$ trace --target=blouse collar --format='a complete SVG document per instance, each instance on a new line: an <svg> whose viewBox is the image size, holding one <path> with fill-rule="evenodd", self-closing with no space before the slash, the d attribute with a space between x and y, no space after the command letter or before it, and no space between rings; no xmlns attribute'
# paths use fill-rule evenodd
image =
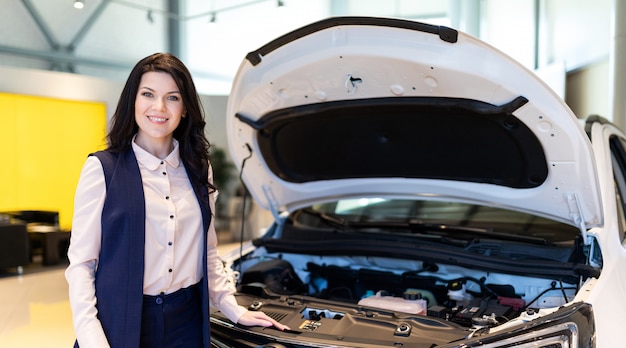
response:
<svg viewBox="0 0 626 348"><path fill-rule="evenodd" d="M150 170L155 170L164 162L172 167L177 168L180 164L179 143L176 139L172 139L174 148L170 154L166 158L162 160L156 157L136 144L134 140L136 136L135 134L131 143L134 152L138 162Z"/></svg>

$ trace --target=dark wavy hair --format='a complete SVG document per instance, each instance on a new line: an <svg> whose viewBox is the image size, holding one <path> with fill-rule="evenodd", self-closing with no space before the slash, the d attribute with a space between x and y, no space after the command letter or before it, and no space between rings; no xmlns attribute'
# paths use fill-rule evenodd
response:
<svg viewBox="0 0 626 348"><path fill-rule="evenodd" d="M132 70L121 93L115 112L112 117L110 130L107 136L108 150L120 153L130 150L132 138L138 131L138 126L135 121L135 103L141 78L147 72L161 72L168 73L174 80L181 93L187 117L182 118L173 135L178 140L181 158L193 183L215 190L214 186L207 181L210 143L205 135L204 129L206 124L200 99L190 73L185 65L174 55L167 53L155 53L139 61Z"/></svg>

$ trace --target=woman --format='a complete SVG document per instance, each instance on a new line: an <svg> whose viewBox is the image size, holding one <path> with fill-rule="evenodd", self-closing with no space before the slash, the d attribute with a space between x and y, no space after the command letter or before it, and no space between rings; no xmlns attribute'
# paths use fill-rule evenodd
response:
<svg viewBox="0 0 626 348"><path fill-rule="evenodd" d="M77 338L76 347L209 347L208 299L234 322L249 326L274 326L282 331L285 327L261 312L248 311L236 303L233 286L223 272L223 267L217 256L217 240L213 221L216 191L213 185L208 157L209 143L204 134L205 121L197 93L189 71L179 59L167 53L157 53L142 59L132 70L121 94L107 139L107 149L88 157L81 173L76 192L71 241L68 253L70 264L66 271L75 330Z"/></svg>

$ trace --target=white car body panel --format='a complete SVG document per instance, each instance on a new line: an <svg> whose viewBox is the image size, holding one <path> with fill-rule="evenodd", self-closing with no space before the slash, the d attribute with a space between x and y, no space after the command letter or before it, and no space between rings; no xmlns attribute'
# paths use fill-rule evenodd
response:
<svg viewBox="0 0 626 348"><path fill-rule="evenodd" d="M626 324L626 320L615 308L626 308L626 247L620 243L615 232L621 230L615 212L623 208L616 206L615 187L611 156L608 146L601 141L592 143L598 162L597 169L601 191L607 195L604 199L604 207L605 224L600 228L594 228L589 231L598 241L602 251L603 259L613 261L604 263L601 277L589 279L581 288L574 301L583 301L593 305L596 324L597 347L621 347L621 331ZM596 126L591 129L592 139L608 139L611 135L621 136L622 132L611 126Z"/></svg>

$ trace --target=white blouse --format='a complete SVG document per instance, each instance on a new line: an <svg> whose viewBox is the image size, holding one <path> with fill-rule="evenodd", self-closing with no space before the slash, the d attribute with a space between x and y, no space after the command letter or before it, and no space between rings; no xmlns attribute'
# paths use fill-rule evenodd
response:
<svg viewBox="0 0 626 348"><path fill-rule="evenodd" d="M146 207L144 294L149 295L168 294L197 283L203 277L201 264L202 256L201 234L203 225L199 205L179 155L178 141L174 140L175 149L164 160L160 160L133 142L132 147L138 162L144 188ZM69 296L72 309L75 333L81 347L109 347L97 315L94 278L101 246L101 215L106 195L106 185L101 163L96 156L90 156L84 164L76 190L70 247L68 253L70 264L65 273L69 286ZM208 276L211 304L219 309L235 323L246 312L245 308L238 305L234 297L235 287L225 273L217 252L217 239L213 219L208 230ZM215 212L216 192L209 195L211 211ZM209 179L212 183L212 171L209 167Z"/></svg>

